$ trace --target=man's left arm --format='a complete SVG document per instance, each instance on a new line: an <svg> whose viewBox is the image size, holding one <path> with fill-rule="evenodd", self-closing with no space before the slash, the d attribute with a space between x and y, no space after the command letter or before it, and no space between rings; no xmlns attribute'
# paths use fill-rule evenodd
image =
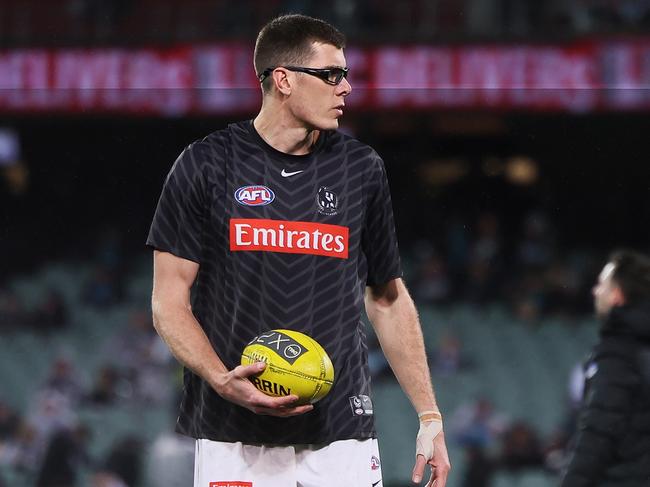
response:
<svg viewBox="0 0 650 487"><path fill-rule="evenodd" d="M384 353L399 383L420 417L420 430L418 434L416 450L417 455L412 477L413 482L420 483L426 463L432 466L432 477L427 485L431 485L437 480L436 487L444 487L451 466L442 429L442 419L436 402L427 361L421 328L415 306L402 280L398 278L383 284L367 288L365 300L366 310L374 328Z"/></svg>

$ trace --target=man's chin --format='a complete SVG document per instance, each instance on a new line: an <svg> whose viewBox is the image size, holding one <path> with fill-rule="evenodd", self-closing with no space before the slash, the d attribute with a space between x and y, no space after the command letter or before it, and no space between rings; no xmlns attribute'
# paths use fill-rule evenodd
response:
<svg viewBox="0 0 650 487"><path fill-rule="evenodd" d="M322 129L323 130L335 130L339 128L339 123L338 119L335 119L326 124L327 126Z"/></svg>
<svg viewBox="0 0 650 487"><path fill-rule="evenodd" d="M309 124L310 130L316 130L320 131L335 130L339 128L339 124L338 119L330 120L332 119L319 123L315 123Z"/></svg>
<svg viewBox="0 0 650 487"><path fill-rule="evenodd" d="M334 130L339 128L339 120L340 119L337 118L333 119L323 120L321 130Z"/></svg>

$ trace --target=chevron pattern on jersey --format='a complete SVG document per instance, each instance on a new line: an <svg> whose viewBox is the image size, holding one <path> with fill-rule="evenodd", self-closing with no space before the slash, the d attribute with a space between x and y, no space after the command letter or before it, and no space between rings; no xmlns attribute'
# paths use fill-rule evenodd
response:
<svg viewBox="0 0 650 487"><path fill-rule="evenodd" d="M371 148L339 132L322 132L313 152L303 157L284 154L265 144L249 121L233 124L189 146L175 162L163 188L147 242L152 247L198 262L200 266L193 294L193 311L219 356L230 369L238 365L242 350L253 337L273 328L295 329L311 336L323 346L333 361L336 379L331 391L310 413L290 419L256 415L221 398L199 377L187 370L177 431L194 437L221 441L274 444L306 444L375 436L373 416L355 414L350 405L351 396L371 395L365 336L360 322L366 285L380 284L402 275L394 226L390 193L382 160ZM348 258L330 256L241 249L231 251L229 228L231 219L238 221L257 219L333 225L348 228ZM234 198L238 188L255 185L270 188L276 197L269 205L245 206ZM323 207L318 193L331 195L329 207Z"/></svg>

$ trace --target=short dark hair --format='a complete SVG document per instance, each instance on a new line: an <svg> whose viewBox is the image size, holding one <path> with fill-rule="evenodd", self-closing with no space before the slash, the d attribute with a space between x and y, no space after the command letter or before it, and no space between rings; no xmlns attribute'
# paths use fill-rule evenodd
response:
<svg viewBox="0 0 650 487"><path fill-rule="evenodd" d="M617 249L609 256L609 262L614 263L614 270L612 276L612 280L620 286L627 303L635 305L644 302L650 302L650 257L635 251L627 249Z"/></svg>
<svg viewBox="0 0 650 487"><path fill-rule="evenodd" d="M339 49L345 48L345 36L337 29L325 21L304 15L298 14L291 14L278 17L272 20L261 29L256 40L254 55L254 66L258 77L265 69L285 65L299 65L307 61L313 53L312 43L317 42L329 44ZM266 90L269 85L262 83Z"/></svg>

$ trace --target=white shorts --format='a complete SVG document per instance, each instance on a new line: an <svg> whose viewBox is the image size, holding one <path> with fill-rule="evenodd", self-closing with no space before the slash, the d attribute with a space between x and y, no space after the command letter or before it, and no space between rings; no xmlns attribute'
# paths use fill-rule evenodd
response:
<svg viewBox="0 0 650 487"><path fill-rule="evenodd" d="M326 445L268 446L248 445L239 443L216 442L199 438L196 443L194 487L330 487L338 485L360 487L382 487L382 481L377 439L336 441Z"/></svg>

